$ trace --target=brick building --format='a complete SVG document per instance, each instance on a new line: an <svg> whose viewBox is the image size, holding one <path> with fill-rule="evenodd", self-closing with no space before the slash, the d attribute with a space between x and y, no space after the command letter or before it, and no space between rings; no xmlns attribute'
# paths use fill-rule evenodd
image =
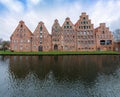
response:
<svg viewBox="0 0 120 97"><path fill-rule="evenodd" d="M32 51L36 52L39 51L51 51L51 36L48 32L48 31L45 26L43 22L39 22L33 34L32 43Z"/></svg>
<svg viewBox="0 0 120 97"><path fill-rule="evenodd" d="M68 16L65 20L65 21L62 26L63 33L62 31L63 35L62 33L63 37L63 50L66 51L76 51L76 33L74 25L71 21L69 17Z"/></svg>
<svg viewBox="0 0 120 97"><path fill-rule="evenodd" d="M106 27L105 23L101 23L100 26L95 29L93 24L91 22L88 15L84 12L83 12L80 17L78 21L74 24L71 21L69 17L66 18L62 26L61 27L57 19L54 21L51 34L49 34L49 33L43 22L39 22L34 32L32 33L28 28L23 21L20 21L19 24L13 33L10 38L10 44L11 50L18 52L29 52L48 51L94 51L98 50L100 51L113 50L114 46L113 37L112 32L108 29L110 28Z"/></svg>
<svg viewBox="0 0 120 97"><path fill-rule="evenodd" d="M106 27L105 23L101 23L99 27L95 29L96 38L96 42L97 50L105 51L110 50L108 51L113 50L114 46L113 48L114 44L113 46L114 41L113 40L113 36L111 30L110 32L108 27Z"/></svg>
<svg viewBox="0 0 120 97"><path fill-rule="evenodd" d="M89 19L88 15L85 14L87 13L82 13L82 16L81 14L80 18L75 25L75 26L77 33L77 39L76 37L77 41L76 44L77 42L77 51L95 51L96 49L96 44L95 37L94 26L95 25L91 24L91 20Z"/></svg>
<svg viewBox="0 0 120 97"><path fill-rule="evenodd" d="M23 21L20 21L17 27L13 33L10 38L10 49L17 52L31 52L32 50L32 39L31 41L33 34L32 33L28 28Z"/></svg>
<svg viewBox="0 0 120 97"><path fill-rule="evenodd" d="M62 32L62 28L59 23L57 19L54 21L54 23L52 27L52 50L56 50L61 51L63 50L63 39L62 35L63 37Z"/></svg>

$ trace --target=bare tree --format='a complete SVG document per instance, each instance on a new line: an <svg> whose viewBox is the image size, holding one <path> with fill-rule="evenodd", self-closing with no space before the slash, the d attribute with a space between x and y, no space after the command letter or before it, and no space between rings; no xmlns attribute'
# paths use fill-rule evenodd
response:
<svg viewBox="0 0 120 97"><path fill-rule="evenodd" d="M120 42L120 29L116 29L113 34L114 34L115 43L116 42Z"/></svg>
<svg viewBox="0 0 120 97"><path fill-rule="evenodd" d="M3 41L2 44L3 49L5 52L8 48L9 50L10 42L8 41Z"/></svg>

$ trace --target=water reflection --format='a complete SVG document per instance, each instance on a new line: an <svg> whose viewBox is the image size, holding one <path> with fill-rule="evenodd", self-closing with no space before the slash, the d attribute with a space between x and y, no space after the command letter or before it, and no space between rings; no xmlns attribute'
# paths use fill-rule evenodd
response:
<svg viewBox="0 0 120 97"><path fill-rule="evenodd" d="M118 66L118 64L120 64L119 60L120 58L119 56L109 56L105 55L97 56L98 55L90 56L84 55L82 56L10 56L10 63L9 68L12 75L13 76L16 78L24 78L30 73L32 73L40 79L45 79L49 72L53 72L53 74L56 80L58 81L67 80L72 81L80 79L85 81L86 82L94 82L94 81L99 73L111 74L111 73L115 71Z"/></svg>
<svg viewBox="0 0 120 97"><path fill-rule="evenodd" d="M84 55L80 56L0 56L0 87L0 97L119 97L120 93L119 94L120 88L120 56L98 55L100 56L94 55Z"/></svg>

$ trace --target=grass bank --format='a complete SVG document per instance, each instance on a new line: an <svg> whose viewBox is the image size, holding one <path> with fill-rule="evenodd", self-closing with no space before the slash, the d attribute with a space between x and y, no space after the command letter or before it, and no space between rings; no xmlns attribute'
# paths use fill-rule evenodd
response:
<svg viewBox="0 0 120 97"><path fill-rule="evenodd" d="M4 51L0 51L0 55L120 55L120 52L108 51L101 51L87 52L88 51L82 52L62 52L58 51L50 52L16 52Z"/></svg>

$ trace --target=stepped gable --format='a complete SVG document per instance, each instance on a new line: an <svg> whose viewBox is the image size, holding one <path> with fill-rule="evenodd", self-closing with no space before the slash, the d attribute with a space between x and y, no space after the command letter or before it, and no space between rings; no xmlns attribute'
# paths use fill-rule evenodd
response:
<svg viewBox="0 0 120 97"><path fill-rule="evenodd" d="M62 51L63 50L62 39L62 28L59 23L57 19L56 18L52 27L52 50L57 50Z"/></svg>
<svg viewBox="0 0 120 97"><path fill-rule="evenodd" d="M112 32L110 31L108 27L107 28L105 23L100 23L99 28L98 26L95 30L96 36L96 40L97 50L105 51L109 50L113 50L113 45L114 45Z"/></svg>
<svg viewBox="0 0 120 97"><path fill-rule="evenodd" d="M109 29L110 28L106 27L105 23L101 23L100 26L95 29L94 30L94 26L91 22L91 18L90 20L89 17L85 12L83 12L78 20L75 24L75 25L72 23L69 17L66 18L62 26L61 27L57 19L56 18L52 26L51 35L49 33L43 22L39 22L33 34L32 33L22 20L21 20L13 33L10 38L10 46L11 50L18 52L29 52L34 51L32 52L45 51L83 51L87 51L106 50L113 50L113 45L114 47L113 41L114 41L112 33Z"/></svg>
<svg viewBox="0 0 120 97"><path fill-rule="evenodd" d="M64 49L63 47L64 51L75 51L76 49L76 34L74 25L71 21L69 17L68 16L65 20L65 21L62 26L63 31L63 35Z"/></svg>
<svg viewBox="0 0 120 97"><path fill-rule="evenodd" d="M95 51L96 49L96 45L95 47L96 43L95 38L94 26L91 22L91 19L90 21L88 14L87 16L85 12L83 12L80 17L78 21L76 22L75 26L77 33L77 51Z"/></svg>

